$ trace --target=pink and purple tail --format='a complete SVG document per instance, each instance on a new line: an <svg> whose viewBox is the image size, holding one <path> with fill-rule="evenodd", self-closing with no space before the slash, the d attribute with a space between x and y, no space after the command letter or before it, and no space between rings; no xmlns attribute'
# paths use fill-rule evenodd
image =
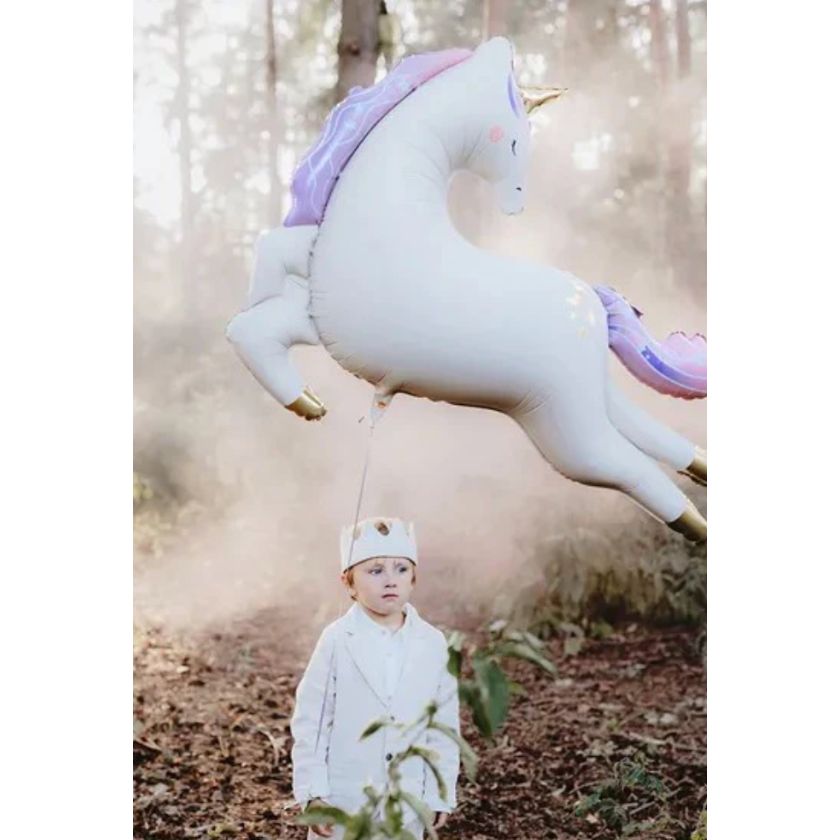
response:
<svg viewBox="0 0 840 840"><path fill-rule="evenodd" d="M624 297L609 287L599 286L594 289L599 296L608 316L609 345L628 370L638 379L661 393L685 399L705 398L707 393L707 357L705 336L698 334L689 337L681 332L672 332L662 343L652 337L642 324L641 315Z"/></svg>

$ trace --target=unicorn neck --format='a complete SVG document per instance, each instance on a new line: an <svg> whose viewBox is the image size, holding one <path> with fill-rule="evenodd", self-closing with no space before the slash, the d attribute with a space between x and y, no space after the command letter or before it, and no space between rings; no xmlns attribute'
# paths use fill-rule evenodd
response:
<svg viewBox="0 0 840 840"><path fill-rule="evenodd" d="M379 200L386 212L398 212L402 209L415 207L448 219L447 198L450 180L454 172L467 168L469 157L475 147L474 133L467 130L464 125L453 124L451 103L436 101L432 91L421 87L408 101L389 116L389 124L371 138L366 151L382 164L382 189Z"/></svg>

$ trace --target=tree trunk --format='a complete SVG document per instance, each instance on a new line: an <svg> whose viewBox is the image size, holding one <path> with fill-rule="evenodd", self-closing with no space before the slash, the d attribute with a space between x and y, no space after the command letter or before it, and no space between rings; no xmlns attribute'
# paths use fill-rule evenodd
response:
<svg viewBox="0 0 840 840"><path fill-rule="evenodd" d="M180 229L179 258L182 299L186 309L191 312L196 296L192 293L195 283L192 274L194 266L193 255L193 235L195 210L191 174L192 163L191 159L193 144L190 122L190 78L187 63L187 50L189 15L187 0L176 0L174 12L176 31L176 67L178 79L174 100L174 113L179 125L178 153L180 192Z"/></svg>
<svg viewBox="0 0 840 840"><path fill-rule="evenodd" d="M507 30L507 8L508 4L502 0L484 0L483 17L483 41L498 35L503 35Z"/></svg>
<svg viewBox="0 0 840 840"><path fill-rule="evenodd" d="M666 119L667 157L667 243L669 260L678 283L688 286L696 297L702 297L704 272L693 229L692 205L690 191L693 147L692 128L692 112L689 85L691 69L691 46L688 16L687 0L677 0L675 11L676 50L677 54L676 77L668 90Z"/></svg>
<svg viewBox="0 0 840 840"><path fill-rule="evenodd" d="M565 32L563 48L562 78L573 87L577 88L580 84L591 57L591 47L588 35L588 19L586 10L583 4L587 0L567 0L565 20Z"/></svg>
<svg viewBox="0 0 840 840"><path fill-rule="evenodd" d="M457 210L464 222L463 233L472 241L480 243L488 236L492 236L495 217L499 212L494 203L490 187L473 181L470 185L471 189L462 188L460 199L456 204ZM495 36L502 35L507 31L507 3L503 0L483 0L482 21L482 42Z"/></svg>
<svg viewBox="0 0 840 840"><path fill-rule="evenodd" d="M277 159L279 143L279 132L277 101L277 57L274 22L274 0L265 0L266 22L266 101L268 128L268 153L269 191L267 215L268 228L273 228L279 225L282 208L281 186L278 171Z"/></svg>
<svg viewBox="0 0 840 840"><path fill-rule="evenodd" d="M666 92L670 75L669 68L669 55L664 14L662 7L661 0L649 0L649 16L651 35L651 56L654 68L654 72L662 97Z"/></svg>
<svg viewBox="0 0 840 840"><path fill-rule="evenodd" d="M682 79L688 78L691 73L691 45L688 15L688 0L677 0L676 11L677 60L677 67L678 77Z"/></svg>
<svg viewBox="0 0 840 840"><path fill-rule="evenodd" d="M379 22L380 0L342 0L341 29L338 46L338 78L335 97L337 102L345 98L351 88L358 86L367 87L373 84L375 78L377 61L380 49L379 36Z"/></svg>

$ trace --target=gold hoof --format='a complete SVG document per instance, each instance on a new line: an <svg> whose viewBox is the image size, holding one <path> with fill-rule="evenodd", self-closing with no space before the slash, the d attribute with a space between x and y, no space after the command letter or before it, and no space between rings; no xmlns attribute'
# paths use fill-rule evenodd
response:
<svg viewBox="0 0 840 840"><path fill-rule="evenodd" d="M675 520L669 523L668 526L693 542L701 543L706 541L707 537L707 523L706 521L691 501L687 499L687 506L684 512Z"/></svg>
<svg viewBox="0 0 840 840"><path fill-rule="evenodd" d="M286 406L287 409L309 421L314 420L320 420L326 413L326 409L322 401L307 387L299 397L290 404Z"/></svg>
<svg viewBox="0 0 840 840"><path fill-rule="evenodd" d="M680 472L680 474L686 475L696 483L705 487L707 484L707 457L706 452L698 447L695 447L695 456L690 465Z"/></svg>

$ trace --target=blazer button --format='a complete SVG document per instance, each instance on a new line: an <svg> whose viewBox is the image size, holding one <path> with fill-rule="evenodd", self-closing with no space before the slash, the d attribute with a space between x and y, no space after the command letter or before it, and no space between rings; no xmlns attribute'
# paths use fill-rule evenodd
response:
<svg viewBox="0 0 840 840"><path fill-rule="evenodd" d="M385 755L387 761L390 761L394 758L393 757L392 753L387 753L386 756Z"/></svg>

